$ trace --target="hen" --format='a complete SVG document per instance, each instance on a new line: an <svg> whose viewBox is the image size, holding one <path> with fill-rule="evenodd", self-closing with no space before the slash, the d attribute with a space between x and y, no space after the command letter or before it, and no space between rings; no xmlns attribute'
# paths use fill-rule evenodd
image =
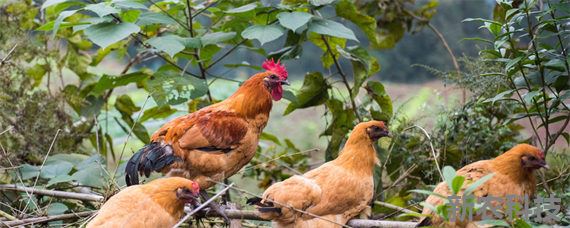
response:
<svg viewBox="0 0 570 228"><path fill-rule="evenodd" d="M87 224L87 228L106 227L121 227L125 228L134 227L171 227L178 222L183 214L184 203L195 203L199 193L200 189L197 183L187 179L179 177L170 177L157 179L146 184L127 187L109 199L100 209L97 213L96 217Z"/></svg>
<svg viewBox="0 0 570 228"><path fill-rule="evenodd" d="M472 193L474 197L485 197L489 196L502 198L504 202L507 195L511 195L522 196L526 195L531 198L535 195L536 183L534 171L541 168L548 168L543 151L535 147L528 144L519 144L501 155L491 160L483 160L472 163L458 170L457 175L465 176L465 183L469 183L474 182L489 174L494 173L491 179L475 189ZM428 207L424 207L422 214L432 216L424 218L420 223L420 226L430 225L440 227L475 227L476 225L472 223L458 219L455 223L445 222L441 217L435 216L434 212ZM453 195L445 182L441 182L436 187L434 192L445 197ZM426 202L436 207L443 203L443 198L432 195L426 199ZM468 184L464 184L464 187L459 191L458 196L462 196ZM493 206L497 206L502 209L505 205L496 202ZM481 216L475 216L474 221L481 220Z"/></svg>
<svg viewBox="0 0 570 228"><path fill-rule="evenodd" d="M233 175L250 161L255 154L260 135L267 123L272 105L272 100L279 101L283 95L282 85L288 84L286 80L288 75L284 66L267 59L262 66L266 71L256 74L244 82L235 93L225 100L168 122L152 135L151 142L133 155L126 166L126 181L127 185L139 184L138 174L143 174L148 177L152 171L158 171L164 173L168 176L182 176L196 181L204 191L218 182Z"/></svg>
<svg viewBox="0 0 570 228"><path fill-rule="evenodd" d="M374 166L379 162L373 144L378 139L389 135L388 131L383 122L377 121L371 121L358 124L353 130L342 151L336 159L308 172L301 176L297 175L269 187L264 193L261 199L250 199L248 203L257 205L262 218L273 220L275 227L334 227L340 224L346 224L348 220L364 211L372 199L374 190L373 175Z"/></svg>

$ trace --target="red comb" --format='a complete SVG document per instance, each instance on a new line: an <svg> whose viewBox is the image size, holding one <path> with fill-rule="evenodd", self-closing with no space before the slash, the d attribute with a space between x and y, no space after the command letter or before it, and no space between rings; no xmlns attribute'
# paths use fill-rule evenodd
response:
<svg viewBox="0 0 570 228"><path fill-rule="evenodd" d="M288 73L284 65L281 65L279 60L276 62L275 63L273 59L267 59L262 65L262 66L264 69L273 73L280 77L281 80L286 80L288 76Z"/></svg>

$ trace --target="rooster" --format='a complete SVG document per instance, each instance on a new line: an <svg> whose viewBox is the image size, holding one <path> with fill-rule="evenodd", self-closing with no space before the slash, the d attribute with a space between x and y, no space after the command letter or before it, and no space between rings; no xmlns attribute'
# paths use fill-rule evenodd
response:
<svg viewBox="0 0 570 228"><path fill-rule="evenodd" d="M201 186L203 198L209 198L204 190L233 175L249 162L255 155L260 135L267 123L272 106L272 100L279 101L283 95L282 85L288 85L287 79L288 73L283 65L279 61L267 60L261 65L266 71L254 75L244 82L233 95L223 101L203 108L195 112L176 118L165 124L151 136L151 142L133 155L127 163L125 172L127 185L139 184L139 174L149 176L152 171L157 171L170 176L181 176L195 181ZM218 213L223 214L220 209L213 207Z"/></svg>
<svg viewBox="0 0 570 228"><path fill-rule="evenodd" d="M196 182L180 177L170 177L157 179L146 184L127 187L109 199L100 209L97 213L96 217L87 224L86 228L107 227L122 227L126 228L133 227L171 227L181 219L185 203L195 204L200 190L199 186Z"/></svg>
<svg viewBox="0 0 570 228"><path fill-rule="evenodd" d="M354 129L340 154L335 160L328 162L317 168L308 172L301 176L297 175L269 187L263 194L262 198L255 198L247 200L249 204L256 204L262 218L274 221L274 227L332 227L346 224L348 220L364 211L368 206L373 197L374 188L373 175L374 166L379 163L373 144L381 137L389 136L389 132L382 121L371 121L358 124Z"/></svg>
<svg viewBox="0 0 570 228"><path fill-rule="evenodd" d="M504 201L507 195L515 195L521 197L528 196L531 198L534 196L536 188L536 180L534 174L535 171L541 168L548 168L545 158L545 154L540 149L528 144L519 144L501 155L491 160L483 160L472 163L458 170L457 175L465 176L465 182L470 183L474 182L489 174L494 173L491 179L475 189L472 193L474 197L488 197L486 196L499 197ZM453 224L446 222L441 218L435 215L433 211L428 207L424 207L422 214L430 216L425 218L420 222L419 226L425 226L429 225L433 226L458 227L475 227L476 225L467 221L459 221L459 219ZM453 195L445 182L441 182L436 187L434 192L445 197ZM445 202L442 198L432 195L426 199L426 203L436 207ZM468 184L459 191L458 196L461 196ZM493 205L502 208L506 205L498 204ZM480 216L473 220L481 220Z"/></svg>

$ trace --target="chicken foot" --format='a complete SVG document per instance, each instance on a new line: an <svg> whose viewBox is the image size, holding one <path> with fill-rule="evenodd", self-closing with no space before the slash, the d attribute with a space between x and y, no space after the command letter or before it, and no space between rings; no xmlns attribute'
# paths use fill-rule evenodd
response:
<svg viewBox="0 0 570 228"><path fill-rule="evenodd" d="M230 220L229 218L224 211L224 210L223 206L217 203L212 201L208 205L210 209L219 215L223 218L226 224L230 224ZM201 189L200 194L202 200L206 201L210 199L210 197L207 192L208 191L202 190Z"/></svg>

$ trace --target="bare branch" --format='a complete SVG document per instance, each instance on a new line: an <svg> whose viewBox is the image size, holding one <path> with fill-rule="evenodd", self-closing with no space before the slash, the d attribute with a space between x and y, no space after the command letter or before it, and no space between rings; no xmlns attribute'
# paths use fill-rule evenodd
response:
<svg viewBox="0 0 570 228"><path fill-rule="evenodd" d="M58 198L77 199L77 200L92 201L100 202L104 200L104 197L99 195L93 194L80 193L61 191L51 190L39 189L30 187L20 186L12 184L5 184L0 186L0 190L9 190L13 191L26 192L30 194L44 195Z"/></svg>
<svg viewBox="0 0 570 228"><path fill-rule="evenodd" d="M69 219L86 217L92 215L92 214L97 211L85 211L87 212L82 212L66 214L49 216L30 218L14 221L5 222L3 223L9 227L21 226L26 225L39 224L48 222L53 221L64 220Z"/></svg>
<svg viewBox="0 0 570 228"><path fill-rule="evenodd" d="M8 61L15 50L17 48L18 44L17 42L11 49L8 53L0 62L0 66L2 66Z"/></svg>

